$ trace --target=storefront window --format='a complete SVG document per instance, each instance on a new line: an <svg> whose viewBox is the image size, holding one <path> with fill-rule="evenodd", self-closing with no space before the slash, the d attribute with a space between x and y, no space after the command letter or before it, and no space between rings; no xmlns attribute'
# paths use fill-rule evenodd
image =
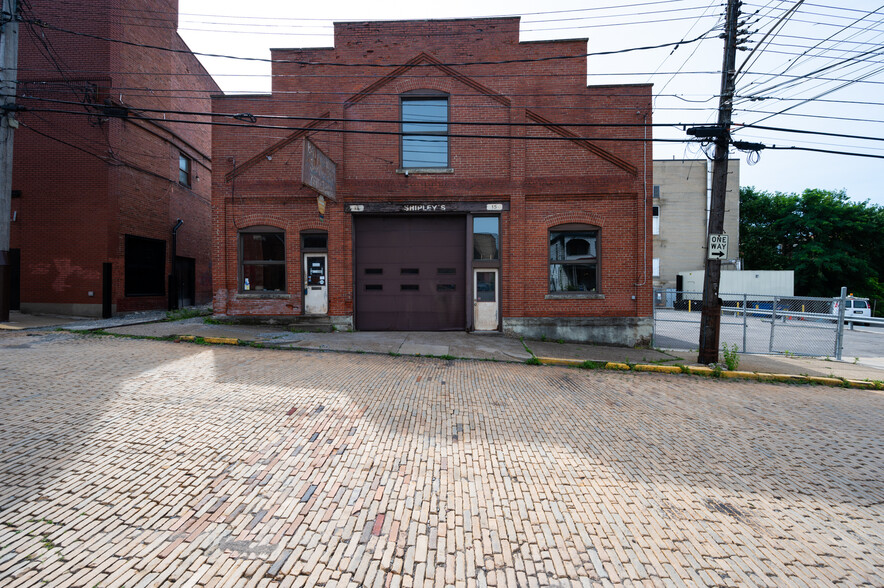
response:
<svg viewBox="0 0 884 588"><path fill-rule="evenodd" d="M549 234L549 292L554 293L598 293L598 229L585 225L567 225L553 228Z"/></svg>
<svg viewBox="0 0 884 588"><path fill-rule="evenodd" d="M240 233L239 238L241 266L239 290L243 292L285 292L285 233L272 227L257 227Z"/></svg>

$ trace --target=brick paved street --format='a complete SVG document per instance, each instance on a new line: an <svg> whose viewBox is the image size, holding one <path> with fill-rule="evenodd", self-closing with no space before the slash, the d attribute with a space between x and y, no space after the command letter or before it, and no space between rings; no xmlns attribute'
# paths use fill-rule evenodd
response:
<svg viewBox="0 0 884 588"><path fill-rule="evenodd" d="M884 582L884 394L858 390L494 363L195 345L54 333L35 335L0 334L0 585L6 586L459 586L881 586Z"/></svg>

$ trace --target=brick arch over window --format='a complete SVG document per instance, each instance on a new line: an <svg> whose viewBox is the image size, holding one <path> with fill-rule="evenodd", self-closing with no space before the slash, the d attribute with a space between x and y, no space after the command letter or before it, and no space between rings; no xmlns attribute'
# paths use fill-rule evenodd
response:
<svg viewBox="0 0 884 588"><path fill-rule="evenodd" d="M288 233L293 230L297 230L291 221L279 215L262 213L247 213L236 220L237 230L242 231L257 226L262 226L273 227Z"/></svg>
<svg viewBox="0 0 884 588"><path fill-rule="evenodd" d="M299 234L306 231L311 231L328 232L329 228L327 225L319 224L312 220L299 220L296 224L296 229Z"/></svg>
<svg viewBox="0 0 884 588"><path fill-rule="evenodd" d="M600 229L604 227L604 223L602 219L592 214L588 214L584 212L570 212L568 213L561 213L550 215L543 217L542 222L548 230L554 226L566 224L578 224L591 225Z"/></svg>
<svg viewBox="0 0 884 588"><path fill-rule="evenodd" d="M563 296L599 294L601 290L600 267L602 230L597 224L565 222L548 226L549 294Z"/></svg>

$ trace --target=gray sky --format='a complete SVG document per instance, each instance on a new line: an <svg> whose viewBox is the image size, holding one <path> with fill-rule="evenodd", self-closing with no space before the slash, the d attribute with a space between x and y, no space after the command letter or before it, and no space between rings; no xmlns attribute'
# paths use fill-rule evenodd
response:
<svg viewBox="0 0 884 588"><path fill-rule="evenodd" d="M718 26L708 40L662 49L589 57L587 84L654 83L654 123L673 123L673 128L654 128L655 138L685 138L680 124L715 123L724 42L716 36L723 24L724 0L549 0L542 2L518 0L474 2L455 0L440 3L327 1L311 3L276 0L179 0L180 32L193 51L267 58L271 47L332 47L332 22L350 20L433 19L520 15L522 40L588 38L588 52L619 50L697 38ZM738 79L734 123L874 138L884 137L884 8L877 1L856 0L846 3L818 0L745 0L742 9L752 32L747 51L738 52L741 74ZM806 188L845 189L850 199L884 205L884 159L784 150L764 150L756 165L749 165L745 153L733 152L741 161L741 185L772 191L799 192ZM786 147L791 146L884 156L884 141L745 128L734 133L736 139ZM269 64L214 58L200 58L225 92L269 92ZM696 144L655 143L654 158L705 158Z"/></svg>

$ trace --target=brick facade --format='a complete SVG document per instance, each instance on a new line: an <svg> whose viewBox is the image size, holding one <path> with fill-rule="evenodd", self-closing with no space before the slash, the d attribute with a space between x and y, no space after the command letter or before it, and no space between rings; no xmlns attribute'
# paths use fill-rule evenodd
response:
<svg viewBox="0 0 884 588"><path fill-rule="evenodd" d="M213 127L213 282L215 315L242 317L297 317L305 314L300 233L311 228L328 232L328 316L339 325L353 326L360 293L354 291L354 263L360 244L354 241L354 204L394 206L410 203L446 204L461 211L473 204L504 203L508 208L500 213L500 329L511 333L576 340L634 344L649 338L652 299L650 206L652 178L650 137L651 85L586 86L586 40L519 42L519 18L490 18L461 20L336 23L334 49L273 49L273 86L271 95L216 96L212 108L218 122L235 122L227 115L250 112L258 122ZM433 92L448 97L449 166L443 169L402 169L399 100L410 92ZM549 232L552 227L576 223L596 227L599 232L599 287L595 293L550 294ZM263 293L243 290L237 235L243 228L271 226L285 232L286 291ZM305 136L337 164L337 201L329 201L323 218L318 214L316 192L300 183ZM462 326L471 330L474 321L469 310ZM496 126L461 125L470 122L501 123ZM472 272L468 272L466 288L472 288ZM615 126L567 126L580 123ZM468 224L472 213L460 212Z"/></svg>
<svg viewBox="0 0 884 588"><path fill-rule="evenodd" d="M211 166L211 132L208 125L169 122L177 116L139 110L210 111L209 95L220 90L177 34L177 0L97 0L90 2L32 0L23 17L40 19L50 25L103 38L132 42L134 46L24 24L20 25L19 103L32 110L19 114L22 125L15 137L13 187L22 197L13 199L11 248L21 250L20 298L22 310L98 316L102 309L102 264L112 262L112 307L115 312L165 308L168 302L168 282L163 284L162 294L127 297L125 279L125 236L131 235L165 242L165 276L172 274L171 230L178 218L185 222L178 232L177 256L194 260L194 303L207 303L211 297L210 215ZM192 180L189 188L178 183L179 152L191 159ZM56 59L50 60L36 35L44 36ZM184 51L177 53L145 48L144 44ZM65 110L71 114L39 112L46 109ZM185 118L208 121L209 116Z"/></svg>

